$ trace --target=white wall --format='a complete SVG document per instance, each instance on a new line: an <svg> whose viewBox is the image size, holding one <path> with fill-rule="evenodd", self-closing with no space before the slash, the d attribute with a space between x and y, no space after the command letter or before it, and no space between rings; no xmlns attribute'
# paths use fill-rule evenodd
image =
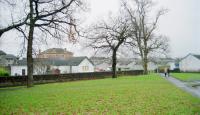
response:
<svg viewBox="0 0 200 115"><path fill-rule="evenodd" d="M107 63L103 62L103 63L96 65L95 66L95 71L101 70L108 71L109 71L109 69L110 65Z"/></svg>
<svg viewBox="0 0 200 115"><path fill-rule="evenodd" d="M148 70L152 71L158 68L158 67L155 63L151 62L149 62L148 65Z"/></svg>
<svg viewBox="0 0 200 115"><path fill-rule="evenodd" d="M25 75L27 75L27 66L23 65L25 66L11 66L11 76L15 76L15 74L20 75L22 75L22 69L25 69Z"/></svg>
<svg viewBox="0 0 200 115"><path fill-rule="evenodd" d="M143 66L139 64L136 64L136 62L132 62L126 66L131 70L143 70Z"/></svg>
<svg viewBox="0 0 200 115"><path fill-rule="evenodd" d="M195 57L191 55L188 55L187 57L180 61L179 66L180 70L183 71L200 71L200 60Z"/></svg>
<svg viewBox="0 0 200 115"><path fill-rule="evenodd" d="M141 64L136 64L135 62L131 62L133 63L128 64L128 66L130 69L131 70L143 70L143 65ZM150 70L151 71L156 69L157 67L157 65L152 62L149 62L148 65L148 70Z"/></svg>
<svg viewBox="0 0 200 115"><path fill-rule="evenodd" d="M78 66L76 69L79 70L77 71L82 73L83 72L94 72L94 66L88 59L84 59ZM83 66L88 66L88 70L83 70ZM73 69L74 71L74 66Z"/></svg>
<svg viewBox="0 0 200 115"><path fill-rule="evenodd" d="M11 76L15 76L17 74L18 75L22 75L22 69L25 69L25 75L27 75L27 66L25 65L18 65L16 66L12 65L11 68ZM33 74L35 75L39 75L44 74L46 73L47 67L45 66L34 66L34 70Z"/></svg>
<svg viewBox="0 0 200 115"><path fill-rule="evenodd" d="M175 67L175 62L170 62L167 64L171 67L168 69L173 70L177 67Z"/></svg>
<svg viewBox="0 0 200 115"><path fill-rule="evenodd" d="M91 65L91 63L88 59L84 59L78 66L72 66L71 69L71 73L75 73L90 72L94 72L94 67L92 63ZM70 66L51 66L51 69L59 69L61 74L68 73L70 73ZM87 66L88 68L87 72L86 70L83 70L83 66Z"/></svg>
<svg viewBox="0 0 200 115"><path fill-rule="evenodd" d="M79 67L77 66L72 66L72 73L79 73Z"/></svg>
<svg viewBox="0 0 200 115"><path fill-rule="evenodd" d="M94 66L88 59L84 59L78 66L72 66L71 70L72 68L72 71L71 72L74 73L91 72L94 72ZM27 66L11 66L11 75L15 76L15 73L19 74L17 75L22 75L22 69L25 69L26 73L24 74L27 75ZM51 71L53 69L59 69L61 74L68 73L70 73L70 67L71 66L52 66L50 67ZM88 68L87 70L83 70L83 66L87 66ZM44 70L46 72L47 67L45 67ZM37 72L34 72L34 74L37 74Z"/></svg>

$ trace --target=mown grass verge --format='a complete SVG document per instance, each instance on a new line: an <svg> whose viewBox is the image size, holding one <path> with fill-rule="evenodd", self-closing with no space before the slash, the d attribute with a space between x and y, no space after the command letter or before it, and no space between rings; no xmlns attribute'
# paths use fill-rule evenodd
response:
<svg viewBox="0 0 200 115"><path fill-rule="evenodd" d="M182 81L187 81L185 82L190 81L194 81L199 80L200 82L200 73L172 73L171 75L176 78Z"/></svg>
<svg viewBox="0 0 200 115"><path fill-rule="evenodd" d="M168 114L187 115L200 114L200 99L194 97L171 84L169 82L155 74L150 74L152 75L147 75L135 77L132 76L122 77L115 79L110 78L98 80L82 81L71 82L61 83L56 83L41 85L37 85L32 88L20 87L4 88L0 89L0 114L8 114L14 113L16 114L29 113L38 114L36 113L45 114L53 114L51 113L60 114L78 114L82 115L89 114L106 114L111 115L120 114L124 115L141 114L148 114L164 115Z"/></svg>

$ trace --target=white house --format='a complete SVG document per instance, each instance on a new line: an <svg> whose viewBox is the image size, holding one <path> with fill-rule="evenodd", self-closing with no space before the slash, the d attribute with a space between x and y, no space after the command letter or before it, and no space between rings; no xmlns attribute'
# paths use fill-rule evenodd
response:
<svg viewBox="0 0 200 115"><path fill-rule="evenodd" d="M110 58L102 57L91 57L90 59L93 63L95 67L95 71L97 72L104 71L111 71L111 67L110 69L111 65L111 59Z"/></svg>
<svg viewBox="0 0 200 115"><path fill-rule="evenodd" d="M179 68L178 60L177 59L169 58L153 58L155 59L151 59L156 63L158 70L162 71L166 68L169 68L170 70L174 70Z"/></svg>
<svg viewBox="0 0 200 115"><path fill-rule="evenodd" d="M27 75L27 60L28 59L24 58L23 59L18 61L17 64L15 64L11 65L11 76L22 75ZM39 59L41 60L37 59L34 59L34 69L33 73L34 75L41 74L45 74L47 70L47 66L44 62L46 61Z"/></svg>
<svg viewBox="0 0 200 115"><path fill-rule="evenodd" d="M22 75L27 75L27 66L25 65L12 65L11 68L11 76Z"/></svg>
<svg viewBox="0 0 200 115"><path fill-rule="evenodd" d="M59 69L61 74L68 73L79 73L90 72L94 72L94 66L92 62L86 57L73 57L67 60L56 60L55 62L51 61L52 63L50 69Z"/></svg>
<svg viewBox="0 0 200 115"><path fill-rule="evenodd" d="M107 62L101 62L103 63L96 64L95 67L95 71L99 72L100 71L111 71L110 66L111 68L111 64Z"/></svg>
<svg viewBox="0 0 200 115"><path fill-rule="evenodd" d="M132 61L127 59L121 60L120 58L118 61L117 59L117 63L116 67L118 71L125 71L130 70L130 67L128 66Z"/></svg>
<svg viewBox="0 0 200 115"><path fill-rule="evenodd" d="M131 70L144 70L143 67L142 63L140 62L133 61L132 63L131 61L131 63L127 65L130 69ZM148 67L146 68L150 71L154 71L153 70L157 69L157 65L156 64L152 62L148 62Z"/></svg>
<svg viewBox="0 0 200 115"><path fill-rule="evenodd" d="M188 54L188 55L181 59L179 63L179 65L180 71L187 72L195 72L200 71L200 55L190 54Z"/></svg>
<svg viewBox="0 0 200 115"><path fill-rule="evenodd" d="M171 70L173 70L177 68L176 66L176 62L174 61L172 62L168 62L169 68Z"/></svg>
<svg viewBox="0 0 200 115"><path fill-rule="evenodd" d="M120 60L117 64L117 69L122 71L131 70L144 70L143 67L142 63L140 59L128 59L126 60L125 58L124 60ZM157 65L153 62L149 61L151 62L148 62L148 67L146 68L150 71L154 71L153 70L157 69Z"/></svg>
<svg viewBox="0 0 200 115"><path fill-rule="evenodd" d="M58 70L60 74L71 73L77 73L90 72L94 72L94 66L92 62L86 57L72 57L72 58L65 60L47 59L35 59L34 62L34 73L35 75L40 74L54 73L53 71L56 70ZM12 65L11 68L11 74L12 76L17 75L27 75L27 68L26 63L27 65L26 59L23 59L22 61L21 59L17 65Z"/></svg>

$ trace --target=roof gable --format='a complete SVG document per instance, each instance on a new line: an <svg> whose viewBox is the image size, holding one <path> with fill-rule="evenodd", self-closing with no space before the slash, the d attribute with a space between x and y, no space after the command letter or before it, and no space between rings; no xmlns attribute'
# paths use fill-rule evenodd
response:
<svg viewBox="0 0 200 115"><path fill-rule="evenodd" d="M0 55L6 55L6 53L4 51L0 50Z"/></svg>
<svg viewBox="0 0 200 115"><path fill-rule="evenodd" d="M181 59L179 60L181 61L189 56L192 56L200 60L200 55L197 55L195 54L190 53Z"/></svg>
<svg viewBox="0 0 200 115"><path fill-rule="evenodd" d="M192 55L195 57L200 60L200 55Z"/></svg>

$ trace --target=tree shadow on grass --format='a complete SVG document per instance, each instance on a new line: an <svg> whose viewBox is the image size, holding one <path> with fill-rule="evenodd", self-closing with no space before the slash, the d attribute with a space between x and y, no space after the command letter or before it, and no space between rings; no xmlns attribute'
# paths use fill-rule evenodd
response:
<svg viewBox="0 0 200 115"><path fill-rule="evenodd" d="M17 90L27 88L26 86L17 86L13 87L6 87L0 88L0 92L7 91Z"/></svg>

